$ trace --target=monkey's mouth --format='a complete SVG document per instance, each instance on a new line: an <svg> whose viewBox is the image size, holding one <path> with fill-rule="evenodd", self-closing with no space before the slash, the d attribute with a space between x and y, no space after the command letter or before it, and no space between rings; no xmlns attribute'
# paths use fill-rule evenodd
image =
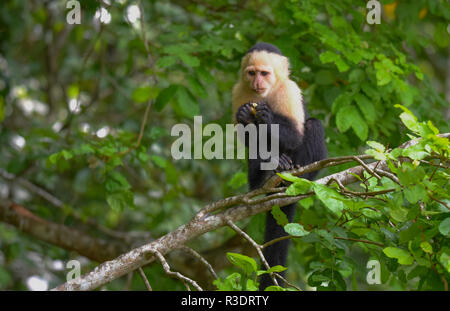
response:
<svg viewBox="0 0 450 311"><path fill-rule="evenodd" d="M266 90L264 87L264 89L260 88L262 89L255 89L254 91L259 94L261 94L267 91Z"/></svg>

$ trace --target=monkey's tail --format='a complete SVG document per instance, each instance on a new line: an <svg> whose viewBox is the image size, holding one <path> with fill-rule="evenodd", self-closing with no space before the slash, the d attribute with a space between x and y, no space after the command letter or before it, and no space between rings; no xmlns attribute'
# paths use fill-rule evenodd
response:
<svg viewBox="0 0 450 311"><path fill-rule="evenodd" d="M325 133L324 128L321 121L317 119L313 118L309 118L305 123L305 135L304 140L308 155L308 164L327 158L327 150L325 140Z"/></svg>

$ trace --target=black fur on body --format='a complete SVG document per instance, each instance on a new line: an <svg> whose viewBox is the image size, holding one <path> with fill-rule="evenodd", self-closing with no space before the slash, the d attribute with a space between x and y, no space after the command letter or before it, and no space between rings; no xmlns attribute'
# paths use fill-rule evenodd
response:
<svg viewBox="0 0 450 311"><path fill-rule="evenodd" d="M278 167L275 171L283 171L291 169L297 166L303 166L326 158L327 154L324 131L322 124L319 120L312 118L308 118L308 113L300 97L298 104L303 106L305 120L304 125L303 134L300 133L292 119L297 116L286 116L273 112L267 103L262 101L258 103L253 113L251 103L244 104L237 110L236 117L237 122L245 125L251 123L258 124L267 124L270 134L270 124L279 124L279 152L280 158ZM261 161L269 161L258 158L248 160L248 177L250 190L260 188L269 177L274 174L274 171L264 171L260 169ZM264 249L264 255L270 266L281 265L286 267L287 256L289 243L289 239L276 243ZM288 235L282 227L278 225L270 212L268 212L267 216L264 241L267 242L276 238ZM288 218L289 222L292 222L294 217L297 203L280 208ZM260 284L260 290L264 290L267 286L274 285L269 276L266 274L262 276ZM317 175L318 171L299 176L312 181ZM255 46L249 51L261 50L261 47ZM267 144L270 149L270 136L268 135L268 140ZM278 48L268 51L277 53ZM246 143L248 147L248 140Z"/></svg>

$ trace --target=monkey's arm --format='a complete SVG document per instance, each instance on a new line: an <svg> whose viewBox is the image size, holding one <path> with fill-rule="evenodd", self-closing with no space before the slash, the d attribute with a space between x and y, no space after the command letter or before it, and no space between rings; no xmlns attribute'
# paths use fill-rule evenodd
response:
<svg viewBox="0 0 450 311"><path fill-rule="evenodd" d="M289 152L294 150L298 148L303 142L303 135L300 134L293 121L289 118L277 113L274 113L268 105L264 103L259 103L256 107L256 124L265 124L269 125L268 129L271 134L270 129L271 131L270 124L276 124L279 126L278 129L279 145L281 150Z"/></svg>

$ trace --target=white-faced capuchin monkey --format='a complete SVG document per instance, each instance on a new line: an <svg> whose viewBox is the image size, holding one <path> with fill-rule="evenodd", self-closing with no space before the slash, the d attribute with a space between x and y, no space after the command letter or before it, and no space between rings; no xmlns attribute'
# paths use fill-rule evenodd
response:
<svg viewBox="0 0 450 311"><path fill-rule="evenodd" d="M300 88L289 77L289 61L276 46L266 43L256 43L242 59L239 80L233 88L232 97L233 114L236 122L245 125L252 123L256 125L267 124L270 132L270 124L279 124L279 159L277 171L289 170L297 166L303 166L327 157L323 126L320 121L309 117L302 96ZM270 266L281 265L286 266L289 238L265 248L264 255ZM270 175L275 173L261 170L260 166L262 159L248 159L248 175L249 185L251 190L261 187ZM265 242L287 235L283 228L277 224L270 212L268 212L265 233ZM296 203L282 208L291 223L295 215ZM264 273L260 283L260 291L268 286L273 284L269 276ZM312 172L299 177L313 180L319 172ZM270 146L270 141L265 144Z"/></svg>

